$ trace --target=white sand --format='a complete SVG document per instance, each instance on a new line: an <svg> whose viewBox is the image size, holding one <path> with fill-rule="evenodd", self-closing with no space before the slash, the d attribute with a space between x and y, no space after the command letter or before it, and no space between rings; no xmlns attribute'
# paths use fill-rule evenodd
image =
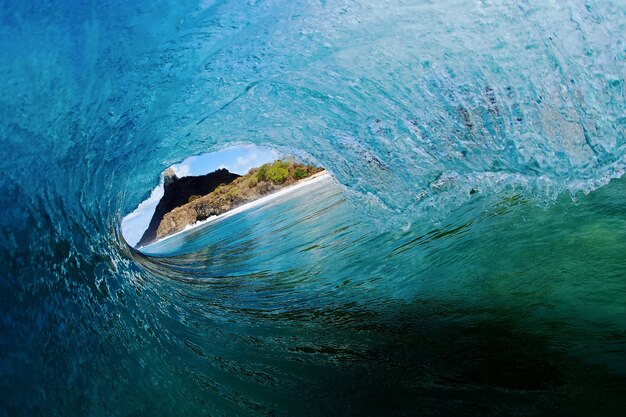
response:
<svg viewBox="0 0 626 417"><path fill-rule="evenodd" d="M297 190L331 177L327 171L322 171L302 180L299 181L292 185L279 190L274 193L265 196L240 206L217 216L213 216L206 219L187 226L181 231L174 233L140 248L140 250L148 248L156 244L193 229L216 221L221 220L258 206L262 205L279 197L293 192Z"/></svg>

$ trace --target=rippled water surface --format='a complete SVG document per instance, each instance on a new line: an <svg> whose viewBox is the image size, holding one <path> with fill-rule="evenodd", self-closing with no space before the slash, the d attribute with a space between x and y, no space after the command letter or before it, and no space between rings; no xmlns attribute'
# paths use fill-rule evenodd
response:
<svg viewBox="0 0 626 417"><path fill-rule="evenodd" d="M0 415L135 415L481 415L622 416L626 405L626 185L622 175L626 166L625 116L626 2L342 1L182 1L82 3L69 1L7 2L0 5L0 350ZM264 144L326 167L335 178L160 243L141 253L126 246L119 232L119 220L147 196L164 168L189 156L223 148L233 143Z"/></svg>

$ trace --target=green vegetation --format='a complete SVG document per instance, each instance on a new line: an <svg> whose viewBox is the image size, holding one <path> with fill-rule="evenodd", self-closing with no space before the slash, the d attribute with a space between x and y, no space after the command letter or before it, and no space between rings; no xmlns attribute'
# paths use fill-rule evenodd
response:
<svg viewBox="0 0 626 417"><path fill-rule="evenodd" d="M300 164L298 163L279 160L264 164L256 170L256 178L258 182L267 181L277 184L281 184L286 181L303 179L317 172L321 171L321 169L308 165Z"/></svg>
<svg viewBox="0 0 626 417"><path fill-rule="evenodd" d="M267 177L267 172L270 168L270 164L267 163L262 165L257 169L256 176L258 180L259 181L265 181ZM248 174L249 176L252 171L252 170L251 170Z"/></svg>
<svg viewBox="0 0 626 417"><path fill-rule="evenodd" d="M267 171L267 179L275 184L279 184L284 182L289 176L289 172L288 170L289 164L281 161L275 161Z"/></svg>
<svg viewBox="0 0 626 417"><path fill-rule="evenodd" d="M290 176L289 167L294 164L278 160L270 164L265 164L260 167L257 173L257 177L258 181L270 181L275 184L281 184L287 180Z"/></svg>
<svg viewBox="0 0 626 417"><path fill-rule="evenodd" d="M302 179L306 177L307 176L307 172L303 169L301 168L297 168L294 172L294 178L298 179Z"/></svg>

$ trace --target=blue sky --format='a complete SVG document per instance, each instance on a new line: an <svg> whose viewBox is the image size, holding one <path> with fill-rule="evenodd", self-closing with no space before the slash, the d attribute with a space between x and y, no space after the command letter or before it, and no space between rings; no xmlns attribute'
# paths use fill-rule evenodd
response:
<svg viewBox="0 0 626 417"><path fill-rule="evenodd" d="M254 145L241 145L219 151L201 155L189 157L180 163L172 166L178 177L203 175L221 168L225 168L234 173L242 175L246 173L252 168L280 158L280 154L271 149ZM162 178L160 184L152 190L150 197L142 202L133 212L124 217L122 221L122 232L127 242L133 246L137 243L148 226L157 205L164 193Z"/></svg>
<svg viewBox="0 0 626 417"><path fill-rule="evenodd" d="M178 177L202 175L220 168L225 168L234 173L241 175L246 174L251 168L256 167L266 162L272 161L279 158L279 154L275 151L268 148L260 147L253 145L246 145L230 148L212 153L189 157L179 164L172 165Z"/></svg>

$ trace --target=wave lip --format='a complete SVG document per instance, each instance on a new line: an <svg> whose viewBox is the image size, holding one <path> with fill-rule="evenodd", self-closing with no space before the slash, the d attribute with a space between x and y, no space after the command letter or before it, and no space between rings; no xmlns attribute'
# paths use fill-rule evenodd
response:
<svg viewBox="0 0 626 417"><path fill-rule="evenodd" d="M610 178L623 175L626 159L624 1L519 2L290 0L233 2L93 2L62 0L31 2L4 0L0 9L0 252L0 381L0 415L333 415L347 408L355 414L463 415L473 409L484 414L537 415L623 415L626 382L624 295L626 224L623 179L602 187ZM324 204L292 205L300 191L169 239L172 256L142 256L117 238L118 213L128 213L143 200L164 168L184 158L237 143L267 144L329 169L347 197L326 188ZM562 191L601 187L572 203ZM202 231L207 233L201 247L189 247ZM277 203L283 217L263 209ZM549 201L548 207L536 207L536 200Z"/></svg>

